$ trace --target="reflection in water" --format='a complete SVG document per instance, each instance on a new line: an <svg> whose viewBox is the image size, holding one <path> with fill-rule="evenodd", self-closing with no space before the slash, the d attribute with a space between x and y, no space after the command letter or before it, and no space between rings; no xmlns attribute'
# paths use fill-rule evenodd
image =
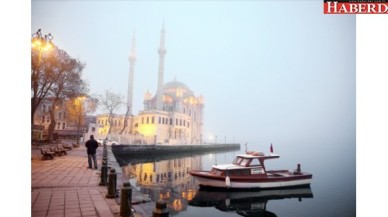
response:
<svg viewBox="0 0 388 217"><path fill-rule="evenodd" d="M156 202L160 199L165 200L171 216L174 216L188 209L188 206L201 208L202 207L214 207L219 210L225 212L234 212L242 216L258 216L275 217L275 214L266 210L266 205L269 200L290 198L312 198L313 196L310 187L300 188L292 188L276 190L248 191L223 191L218 189L204 188L199 189L198 183L195 180L188 172L192 169L201 171L204 163L202 159L207 156L203 155L197 156L178 158L171 160L158 161L122 166L125 176L130 179L131 185L139 190L142 194L148 194L152 201ZM201 211L196 214L200 215Z"/></svg>
<svg viewBox="0 0 388 217"><path fill-rule="evenodd" d="M146 163L122 166L125 176L129 178L134 177L131 181L131 186L140 187L141 192L149 195L152 201L156 201L159 199L165 200L170 211L170 215L174 215L187 209L188 202L194 198L195 194L199 187L189 173L190 169L201 169L202 162L201 160L201 156L196 156L192 157L188 157L171 160L167 160L158 162Z"/></svg>
<svg viewBox="0 0 388 217"><path fill-rule="evenodd" d="M312 192L310 187L306 187L302 188L289 188L268 190L254 191L233 191L220 190L208 188L206 189L202 188L198 191L193 199L188 204L192 206L203 207L214 207L219 210L225 212L235 211L238 214L242 216L250 216L275 217L276 214L266 210L267 201L272 200L290 198L298 198L300 202L302 198L312 198L313 196Z"/></svg>

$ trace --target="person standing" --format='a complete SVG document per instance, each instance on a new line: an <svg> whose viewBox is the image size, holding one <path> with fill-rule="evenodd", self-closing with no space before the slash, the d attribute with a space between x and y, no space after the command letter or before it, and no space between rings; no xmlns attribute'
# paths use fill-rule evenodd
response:
<svg viewBox="0 0 388 217"><path fill-rule="evenodd" d="M93 161L95 170L96 169L98 169L97 164L96 154L96 150L98 147L98 142L95 140L93 135L90 135L90 139L85 143L86 149L87 147L88 161L88 168L92 169L92 159Z"/></svg>

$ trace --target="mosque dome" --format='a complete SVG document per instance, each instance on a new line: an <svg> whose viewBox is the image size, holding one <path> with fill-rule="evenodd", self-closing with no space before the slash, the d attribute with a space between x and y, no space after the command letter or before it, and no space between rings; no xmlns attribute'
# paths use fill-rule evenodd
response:
<svg viewBox="0 0 388 217"><path fill-rule="evenodd" d="M194 95L192 91L188 88L188 86L183 83L176 80L172 81L171 81L164 84L163 89L164 94L172 96L179 96L183 97L192 96Z"/></svg>

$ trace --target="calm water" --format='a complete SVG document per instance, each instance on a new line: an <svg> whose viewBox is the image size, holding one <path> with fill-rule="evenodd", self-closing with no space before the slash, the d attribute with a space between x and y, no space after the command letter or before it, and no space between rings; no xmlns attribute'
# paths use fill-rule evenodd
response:
<svg viewBox="0 0 388 217"><path fill-rule="evenodd" d="M267 169L295 169L300 162L302 170L313 174L313 181L310 188L274 191L264 191L224 192L199 189L198 185L188 173L189 169L198 169L209 170L213 164L231 163L236 154L242 153L245 149L243 144L240 151L220 153L210 153L188 157L183 157L155 162L152 158L148 163L135 164L123 166L125 174L131 178L131 183L142 192L149 195L152 200L156 201L161 198L167 202L171 216L253 216L306 217L331 216L351 217L356 216L356 179L355 144L338 144L338 146L332 145L310 146L296 145L291 148L274 146L274 152L280 155L279 159L265 161ZM248 147L249 150L267 151L269 147Z"/></svg>

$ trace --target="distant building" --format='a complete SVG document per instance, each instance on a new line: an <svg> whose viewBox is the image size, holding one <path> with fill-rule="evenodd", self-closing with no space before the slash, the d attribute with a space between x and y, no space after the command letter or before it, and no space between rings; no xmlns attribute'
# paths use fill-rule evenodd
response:
<svg viewBox="0 0 388 217"><path fill-rule="evenodd" d="M164 58L166 54L165 41L165 30L163 25L161 32L161 39L158 51L159 55L159 63L158 82L156 94L152 95L148 90L144 96L144 110L140 111L138 115L132 115L132 109L134 65L136 60L135 48L135 40L133 37L132 48L129 58L130 63L127 102L127 107L129 110L129 115L127 121L125 121L125 115L114 115L112 126L109 125L108 114L101 114L97 115L98 137L103 138L107 137L109 127L111 127L110 139L119 140L120 143L137 144L201 144L203 141L203 121L204 99L202 96L195 96L194 92L188 88L185 84L176 80L164 83ZM125 124L125 130L120 134L124 126Z"/></svg>
<svg viewBox="0 0 388 217"><path fill-rule="evenodd" d="M85 129L82 126L79 130L76 122L71 120L65 101L62 101L54 110L55 125L53 138L54 140L61 139L73 139L75 140L81 137ZM34 125L32 128L33 133L32 136L32 140L46 140L48 135L48 129L51 122L51 117L49 112L52 106L52 100L49 98L43 100L39 105L34 115Z"/></svg>

